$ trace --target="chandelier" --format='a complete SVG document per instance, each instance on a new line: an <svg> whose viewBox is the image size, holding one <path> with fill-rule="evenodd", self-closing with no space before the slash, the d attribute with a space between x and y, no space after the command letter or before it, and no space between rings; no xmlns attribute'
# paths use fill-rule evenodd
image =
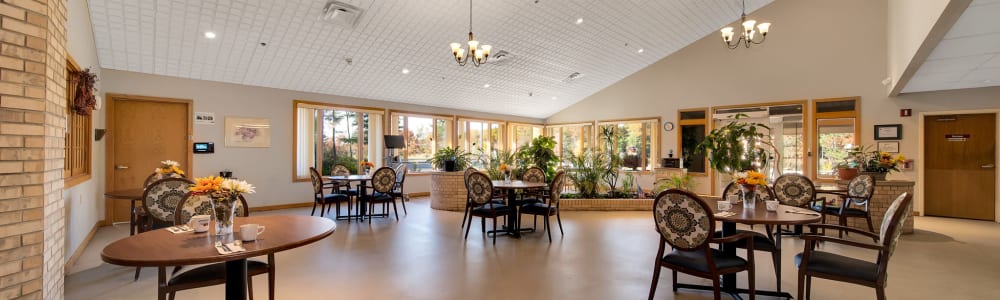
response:
<svg viewBox="0 0 1000 300"><path fill-rule="evenodd" d="M470 25L469 23L470 30L468 34L468 50L461 48L463 46L459 43L451 43L450 45L456 62L461 66L465 66L471 58L473 65L477 67L487 61L492 47L489 45L483 45L479 48L479 41L474 40L474 35L472 31L472 0L470 0Z"/></svg>
<svg viewBox="0 0 1000 300"><path fill-rule="evenodd" d="M739 38L735 41L733 40L735 32L733 27L726 27L720 30L723 39L729 49L735 49L742 44L747 48L749 48L751 44L760 44L764 42L771 23L764 23L756 24L756 20L747 20L745 4L745 0L743 0L743 11L740 20L742 24L743 28ZM755 40L757 31L760 33L760 40Z"/></svg>

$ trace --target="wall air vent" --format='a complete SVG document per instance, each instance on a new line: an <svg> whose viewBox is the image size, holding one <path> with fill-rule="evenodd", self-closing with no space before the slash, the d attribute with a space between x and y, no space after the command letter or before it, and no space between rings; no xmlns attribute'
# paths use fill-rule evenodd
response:
<svg viewBox="0 0 1000 300"><path fill-rule="evenodd" d="M338 1L330 1L325 5L320 18L320 20L344 27L349 28L354 28L365 11L355 6Z"/></svg>

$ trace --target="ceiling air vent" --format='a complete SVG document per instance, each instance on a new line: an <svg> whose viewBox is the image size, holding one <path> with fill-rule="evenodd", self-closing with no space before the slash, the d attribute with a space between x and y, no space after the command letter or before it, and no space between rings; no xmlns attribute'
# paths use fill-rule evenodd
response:
<svg viewBox="0 0 1000 300"><path fill-rule="evenodd" d="M490 55L490 64L496 65L500 65L504 64L509 61L515 57L511 53L505 50L501 50Z"/></svg>
<svg viewBox="0 0 1000 300"><path fill-rule="evenodd" d="M325 5L320 20L348 28L354 28L365 11L355 6L338 1L330 1Z"/></svg>
<svg viewBox="0 0 1000 300"><path fill-rule="evenodd" d="M567 82L571 82L581 78L585 75L579 72L575 72L571 74L567 77L567 78L562 81Z"/></svg>

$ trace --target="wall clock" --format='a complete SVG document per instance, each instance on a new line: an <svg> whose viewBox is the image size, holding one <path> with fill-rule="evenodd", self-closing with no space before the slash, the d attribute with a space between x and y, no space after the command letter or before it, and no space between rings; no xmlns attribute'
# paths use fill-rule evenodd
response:
<svg viewBox="0 0 1000 300"><path fill-rule="evenodd" d="M667 121L669 122L663 122L663 130L667 131L671 131L674 130L675 126L676 125L672 122Z"/></svg>

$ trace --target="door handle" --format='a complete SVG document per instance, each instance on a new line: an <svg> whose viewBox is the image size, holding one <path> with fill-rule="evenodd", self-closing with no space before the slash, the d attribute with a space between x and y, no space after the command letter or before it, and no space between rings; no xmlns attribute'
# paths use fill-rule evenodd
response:
<svg viewBox="0 0 1000 300"><path fill-rule="evenodd" d="M990 163L992 164L984 164L980 166L981 168L986 169L990 169L995 167L995 164Z"/></svg>
<svg viewBox="0 0 1000 300"><path fill-rule="evenodd" d="M117 165L116 164L115 169L127 169L130 167L123 165Z"/></svg>

